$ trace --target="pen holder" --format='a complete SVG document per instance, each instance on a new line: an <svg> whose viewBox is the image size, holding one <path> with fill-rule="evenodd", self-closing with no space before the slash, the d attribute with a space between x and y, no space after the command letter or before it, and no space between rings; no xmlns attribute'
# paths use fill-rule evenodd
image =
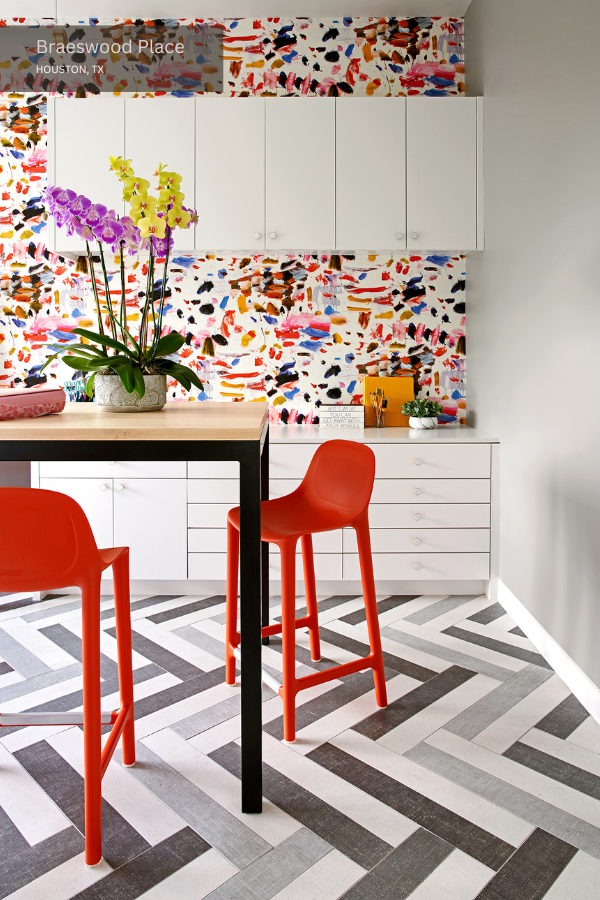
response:
<svg viewBox="0 0 600 900"><path fill-rule="evenodd" d="M374 393L370 393L370 401L375 414L375 423L376 427L385 427L385 412L388 402L382 389L378 388Z"/></svg>

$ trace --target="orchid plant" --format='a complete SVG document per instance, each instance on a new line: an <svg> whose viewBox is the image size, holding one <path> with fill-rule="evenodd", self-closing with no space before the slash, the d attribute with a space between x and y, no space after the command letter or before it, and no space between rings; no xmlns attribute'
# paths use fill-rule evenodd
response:
<svg viewBox="0 0 600 900"><path fill-rule="evenodd" d="M120 217L103 205L73 191L54 185L47 188L45 194L47 212L55 218L57 225L85 241L86 253L98 321L98 332L78 327L71 332L81 338L83 342L50 348L57 351L44 363L43 369L61 354L64 362L74 369L91 374L87 381L86 392L91 398L96 373L118 374L127 391L141 398L145 394L144 374L164 374L175 379L189 392L192 385L202 390L203 385L195 372L168 357L178 352L186 340L177 332L162 333L169 257L174 244L173 233L174 228L187 228L198 220L196 210L185 208L180 175L166 170L162 163L158 168L158 197L149 194L150 182L136 176L128 159L110 156L110 166L123 183L123 199L130 204L130 215ZM128 328L125 279L125 254L134 255L143 251L148 251L146 292L141 305L139 330L135 337ZM111 298L104 246L119 258L121 287L120 301ZM96 239L103 278L99 289L90 242ZM156 277L155 268L159 259L165 259L162 280ZM101 300L102 282L105 294Z"/></svg>

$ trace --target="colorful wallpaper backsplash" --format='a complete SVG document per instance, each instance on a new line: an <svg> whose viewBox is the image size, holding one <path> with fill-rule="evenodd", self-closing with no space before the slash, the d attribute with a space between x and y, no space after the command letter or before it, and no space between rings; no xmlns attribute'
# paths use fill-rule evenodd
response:
<svg viewBox="0 0 600 900"><path fill-rule="evenodd" d="M446 422L465 419L465 331L464 258L413 254L338 256L328 254L237 257L195 256L175 253L170 272L166 328L187 336L179 355L199 372L205 392L190 396L174 382L168 386L171 399L269 400L273 422L313 423L321 402L362 402L362 376L390 369L413 375L419 394L441 400ZM226 20L222 22L227 49L228 85L231 96L256 94L361 95L459 95L465 91L461 19L362 18L331 20ZM93 324L93 304L89 278L75 271L75 265L46 250L41 193L46 184L46 94L0 94L0 385L34 383L49 352L46 344L71 340L71 328ZM132 308L144 280L145 266L132 258L127 267L127 297ZM43 373L63 384L74 372L59 361ZM120 280L116 266L112 277L117 291Z"/></svg>

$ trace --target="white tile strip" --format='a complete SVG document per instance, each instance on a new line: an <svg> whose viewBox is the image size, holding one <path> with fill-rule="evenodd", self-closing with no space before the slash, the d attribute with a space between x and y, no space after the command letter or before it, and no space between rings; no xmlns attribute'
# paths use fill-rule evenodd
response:
<svg viewBox="0 0 600 900"><path fill-rule="evenodd" d="M37 783L4 746L0 745L0 805L29 844L33 845L71 826L71 823Z"/></svg>

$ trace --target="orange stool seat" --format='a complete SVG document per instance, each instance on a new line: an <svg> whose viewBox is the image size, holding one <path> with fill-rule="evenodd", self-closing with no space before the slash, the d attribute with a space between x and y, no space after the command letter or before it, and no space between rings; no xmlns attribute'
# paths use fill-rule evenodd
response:
<svg viewBox="0 0 600 900"><path fill-rule="evenodd" d="M0 726L64 724L84 724L85 862L89 867L101 862L102 840L102 814L101 781L118 742L122 736L123 763L131 767L135 762L135 748L128 548L98 549L88 521L82 509L72 498L54 491L26 488L0 488L0 517L6 524L0 544L0 592L55 590L75 586L82 591L83 713L24 713L0 714ZM100 601L101 573L109 567L113 569L120 699L120 709L106 713L101 712L100 639ZM33 523L39 537L33 550L27 538ZM113 725L103 750L101 728L104 723Z"/></svg>
<svg viewBox="0 0 600 900"><path fill-rule="evenodd" d="M284 740L295 740L295 698L298 691L369 668L373 669L377 706L386 707L387 700L372 563L368 516L368 507L375 477L375 456L369 447L353 441L331 440L320 445L300 486L290 495L261 503L261 540L279 545L281 559L282 622L261 628L263 637L282 633L283 683L278 692L284 702ZM308 627L312 660L320 660L317 602L312 541L312 534L339 529L352 526L356 531L370 647L368 656L299 678L295 674L295 630ZM229 511L227 532L226 683L235 684L235 653L240 644L240 635L237 626L237 596L239 553L240 507ZM296 551L298 540L301 544L308 614L297 619L295 609Z"/></svg>

